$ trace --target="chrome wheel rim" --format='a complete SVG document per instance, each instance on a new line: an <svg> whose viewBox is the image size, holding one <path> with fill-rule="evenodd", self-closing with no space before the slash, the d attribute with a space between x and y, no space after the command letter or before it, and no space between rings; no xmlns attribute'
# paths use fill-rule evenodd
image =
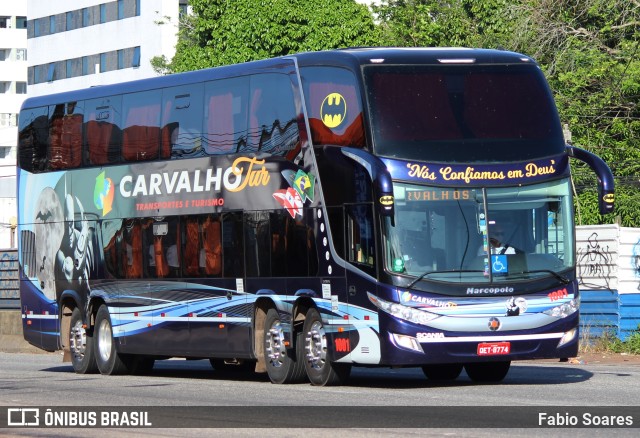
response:
<svg viewBox="0 0 640 438"><path fill-rule="evenodd" d="M110 323L104 318L100 323L98 330L98 353L100 357L103 362L107 362L110 358L112 349L112 332Z"/></svg>
<svg viewBox="0 0 640 438"><path fill-rule="evenodd" d="M86 348L86 331L83 326L82 321L78 320L70 330L69 342L70 350L75 359L82 360L85 354Z"/></svg>
<svg viewBox="0 0 640 438"><path fill-rule="evenodd" d="M286 348L284 344L284 334L280 320L276 320L267 332L265 339L265 350L270 364L274 367L278 368L284 365L284 363L286 356Z"/></svg>
<svg viewBox="0 0 640 438"><path fill-rule="evenodd" d="M305 345L307 361L312 368L318 370L323 368L326 362L327 348L325 329L320 321L315 321L312 325L305 339Z"/></svg>

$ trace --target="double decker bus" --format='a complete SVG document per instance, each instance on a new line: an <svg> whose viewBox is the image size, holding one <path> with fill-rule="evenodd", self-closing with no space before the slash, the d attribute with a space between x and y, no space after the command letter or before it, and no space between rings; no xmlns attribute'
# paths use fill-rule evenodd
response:
<svg viewBox="0 0 640 438"><path fill-rule="evenodd" d="M26 99L19 117L18 196L20 283L24 337L29 343L48 351L60 350L77 373L149 373L156 360L174 357L210 360L215 369L267 373L273 383L309 381L315 385L341 384L354 366L421 367L428 379L455 380L464 368L472 381L501 381L513 360L573 357L578 351L579 290L576 279L574 222L569 157L586 162L597 174L601 212L613 211L613 176L603 160L588 152L565 144L557 110L540 68L529 56L497 50L358 48L296 55Z"/></svg>

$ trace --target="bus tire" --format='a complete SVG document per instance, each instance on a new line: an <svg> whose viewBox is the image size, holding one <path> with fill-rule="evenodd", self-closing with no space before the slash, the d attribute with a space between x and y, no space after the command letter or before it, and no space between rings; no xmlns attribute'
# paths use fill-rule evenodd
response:
<svg viewBox="0 0 640 438"><path fill-rule="evenodd" d="M463 364L452 363L450 364L431 364L422 366L422 370L425 375L429 380L438 381L451 381L457 379L462 371L463 367Z"/></svg>
<svg viewBox="0 0 640 438"><path fill-rule="evenodd" d="M464 367L467 374L473 382L498 382L503 380L506 376L509 370L511 362L509 361L501 361L499 362L482 362L465 364Z"/></svg>
<svg viewBox="0 0 640 438"><path fill-rule="evenodd" d="M113 332L112 325L108 309L106 305L101 305L96 315L96 320L94 330L95 353L97 366L101 374L106 375L112 375L128 373L130 369L124 361L130 357L121 355L116 351L115 342L113 338Z"/></svg>
<svg viewBox="0 0 640 438"><path fill-rule="evenodd" d="M327 356L328 349L327 344L327 336L319 312L314 308L310 308L306 315L303 327L305 360L304 362L307 375L312 384L318 386L330 386L342 384L348 379L351 369L351 364L332 363Z"/></svg>
<svg viewBox="0 0 640 438"><path fill-rule="evenodd" d="M277 311L273 308L270 308L266 315L264 330L264 357L268 375L271 381L276 384L293 383L299 383L303 381L305 376L304 359L300 341L301 333L296 336L296 342L293 349L287 349L284 342L284 335L283 326Z"/></svg>
<svg viewBox="0 0 640 438"><path fill-rule="evenodd" d="M94 373L98 371L94 350L94 344L92 336L88 332L85 327L80 309L76 307L72 313L68 337L71 356L71 360L74 371L79 374L85 374Z"/></svg>

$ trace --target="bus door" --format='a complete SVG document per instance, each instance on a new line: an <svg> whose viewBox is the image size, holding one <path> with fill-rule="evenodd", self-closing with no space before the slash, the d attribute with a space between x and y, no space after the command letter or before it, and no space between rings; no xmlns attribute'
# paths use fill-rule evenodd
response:
<svg viewBox="0 0 640 438"><path fill-rule="evenodd" d="M346 236L345 243L345 256L350 265L346 275L346 297L339 296L340 302L344 299L348 302L349 324L350 329L348 341L343 340L341 336L336 336L335 343L335 351L338 358L343 354L350 354L350 359L354 362L362 364L378 364L380 359L380 341L378 337L378 326L376 313L365 310L371 306L367 296L368 292L375 293L375 278L377 266L374 221L374 206L370 201L345 205L344 210L344 216Z"/></svg>

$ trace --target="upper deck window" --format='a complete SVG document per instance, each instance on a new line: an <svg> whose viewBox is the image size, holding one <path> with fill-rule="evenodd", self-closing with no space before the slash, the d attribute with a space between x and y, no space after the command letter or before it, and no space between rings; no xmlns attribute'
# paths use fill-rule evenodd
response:
<svg viewBox="0 0 640 438"><path fill-rule="evenodd" d="M330 67L307 67L301 69L302 80L312 137L314 146L327 145L334 145L364 148L365 144L365 138L363 126L363 118L361 101L355 77L351 72L345 69Z"/></svg>
<svg viewBox="0 0 640 438"><path fill-rule="evenodd" d="M376 151L381 156L429 161L470 162L512 160L523 160L562 153L565 147L557 113L549 90L539 69L533 65L514 65L478 66L371 66L364 69Z"/></svg>

